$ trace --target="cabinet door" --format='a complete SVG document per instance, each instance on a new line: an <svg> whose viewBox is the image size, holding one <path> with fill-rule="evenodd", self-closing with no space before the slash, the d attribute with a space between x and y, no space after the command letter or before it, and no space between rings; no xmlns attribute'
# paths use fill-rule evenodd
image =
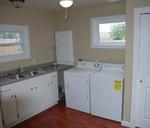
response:
<svg viewBox="0 0 150 128"><path fill-rule="evenodd" d="M24 117L30 115L36 111L37 104L36 103L36 99L35 90L33 84L32 79L24 81L21 82L18 82L16 88L16 93L18 105L19 115L20 117Z"/></svg>
<svg viewBox="0 0 150 128"><path fill-rule="evenodd" d="M17 103L15 93L10 89L9 91L5 91L1 92L1 101L2 111L4 119L4 123L6 126L15 122L18 120L18 116Z"/></svg>
<svg viewBox="0 0 150 128"><path fill-rule="evenodd" d="M57 102L58 100L58 88L57 77L57 73L52 73L50 76L50 84L49 82L50 88L50 94L51 102L52 104Z"/></svg>
<svg viewBox="0 0 150 128"><path fill-rule="evenodd" d="M49 105L50 103L50 96L49 98L50 93L48 87L48 75L44 75L36 78L34 78L34 82L35 86L34 88L36 92L37 101L37 105L39 109L41 109Z"/></svg>
<svg viewBox="0 0 150 128"><path fill-rule="evenodd" d="M2 115L0 110L0 127L1 128L3 128L2 120L2 116L1 115ZM0 109L1 111L1 107L0 105Z"/></svg>
<svg viewBox="0 0 150 128"><path fill-rule="evenodd" d="M65 89L66 99L66 103L67 107L68 107L84 112L89 113L90 111L90 107L89 90L89 78L87 77L75 76L71 76L67 75L66 77L65 75Z"/></svg>

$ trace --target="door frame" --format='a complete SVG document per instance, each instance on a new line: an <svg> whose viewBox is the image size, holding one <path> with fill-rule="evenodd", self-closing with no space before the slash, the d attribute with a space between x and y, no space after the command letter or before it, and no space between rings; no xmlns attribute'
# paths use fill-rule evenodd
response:
<svg viewBox="0 0 150 128"><path fill-rule="evenodd" d="M146 13L144 14L149 13L150 13L150 7L143 7L141 8L135 8L134 11L134 32L133 49L133 62L132 69L133 67L132 72L132 89L131 106L131 117L130 122L131 128L135 128L137 123L138 106L138 102L139 103L137 99L139 99L136 97L139 97L139 89L137 85L141 84L139 82L140 78L139 80L139 65L140 57L139 59L140 47L140 15Z"/></svg>

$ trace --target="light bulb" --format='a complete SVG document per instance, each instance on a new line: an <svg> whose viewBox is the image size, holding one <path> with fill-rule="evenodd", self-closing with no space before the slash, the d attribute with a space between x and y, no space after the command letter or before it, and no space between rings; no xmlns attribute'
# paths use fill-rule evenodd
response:
<svg viewBox="0 0 150 128"><path fill-rule="evenodd" d="M60 5L65 8L68 8L72 6L73 4L73 0L60 0Z"/></svg>

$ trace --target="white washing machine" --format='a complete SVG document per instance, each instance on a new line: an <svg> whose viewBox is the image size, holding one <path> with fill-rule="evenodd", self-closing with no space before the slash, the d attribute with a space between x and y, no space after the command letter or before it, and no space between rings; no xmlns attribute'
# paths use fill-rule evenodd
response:
<svg viewBox="0 0 150 128"><path fill-rule="evenodd" d="M90 76L96 72L100 70L101 66L101 63L97 62L91 62L83 61L79 61L76 67L71 69L64 72L65 90L66 102L66 106L73 109L88 113L90 113Z"/></svg>
<svg viewBox="0 0 150 128"><path fill-rule="evenodd" d="M91 84L91 114L97 116L116 121L118 121L120 122L122 118L122 112L123 96L124 70L124 65L113 64L109 64L106 63L102 64L102 68L101 71L96 73L92 75L90 80Z"/></svg>

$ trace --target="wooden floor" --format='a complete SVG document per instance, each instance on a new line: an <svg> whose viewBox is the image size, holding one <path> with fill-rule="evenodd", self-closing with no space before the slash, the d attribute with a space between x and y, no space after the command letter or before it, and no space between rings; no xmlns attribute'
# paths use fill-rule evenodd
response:
<svg viewBox="0 0 150 128"><path fill-rule="evenodd" d="M29 119L14 127L15 128L124 128L126 127L122 127L119 123L112 121L97 117L77 111L70 109L66 108L64 104L65 103L59 103L59 104L37 115Z"/></svg>

